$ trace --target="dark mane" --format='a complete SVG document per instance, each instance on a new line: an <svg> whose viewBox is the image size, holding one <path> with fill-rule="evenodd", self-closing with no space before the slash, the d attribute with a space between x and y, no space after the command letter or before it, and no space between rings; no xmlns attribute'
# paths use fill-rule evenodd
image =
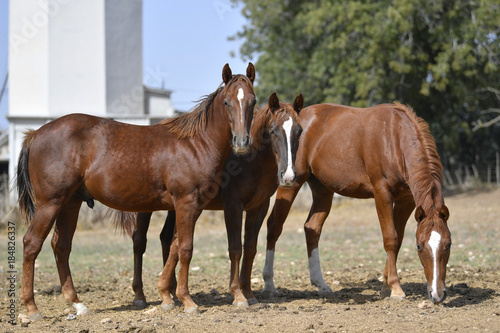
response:
<svg viewBox="0 0 500 333"><path fill-rule="evenodd" d="M295 122L301 124L300 119L295 111L286 112L287 108L293 111L293 107L287 103L280 103L280 109L274 113L270 110L268 105L258 109L254 113L254 120L253 118L250 134L253 149L259 149L264 142L264 136L266 132L268 132L270 124L274 122L277 118L282 117L286 114L288 114L293 118Z"/></svg>
<svg viewBox="0 0 500 333"><path fill-rule="evenodd" d="M223 90L222 84L212 93L204 97L197 101L198 104L188 113L172 118L167 118L159 123L170 129L174 133L175 133L180 140L188 137L192 137L199 131L205 128L207 123L210 107L218 93Z"/></svg>
<svg viewBox="0 0 500 333"><path fill-rule="evenodd" d="M250 85L252 84L246 76L242 75L234 75L227 85L223 86L223 83L212 93L201 98L201 99L195 102L199 103L188 113L172 118L167 118L159 123L163 125L175 133L179 139L182 139L192 137L201 130L206 128L210 113L211 107L215 99L218 94L225 91L229 86L240 78L244 78Z"/></svg>
<svg viewBox="0 0 500 333"><path fill-rule="evenodd" d="M427 214L432 207L439 209L441 204L443 204L442 193L442 165L438 154L436 145L428 124L421 118L416 115L412 108L395 102L394 109L405 113L413 122L417 131L419 139L424 149L412 151L414 160L426 161L426 163L421 163L415 166L414 172L411 176L411 187L416 205L421 205Z"/></svg>

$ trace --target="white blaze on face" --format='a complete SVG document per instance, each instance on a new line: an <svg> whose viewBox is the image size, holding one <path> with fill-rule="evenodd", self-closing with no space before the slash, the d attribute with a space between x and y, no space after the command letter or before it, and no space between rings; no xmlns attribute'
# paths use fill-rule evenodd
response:
<svg viewBox="0 0 500 333"><path fill-rule="evenodd" d="M242 101L244 97L244 93L242 88L239 88L237 96L238 101L239 101L240 107L242 110Z"/></svg>
<svg viewBox="0 0 500 333"><path fill-rule="evenodd" d="M428 244L430 247L432 251L433 257L433 275L432 288L431 292L436 299L438 297L437 292L437 277L438 273L437 262L437 251L441 240L441 236L438 232L434 231L433 230L429 239Z"/></svg>
<svg viewBox="0 0 500 333"><path fill-rule="evenodd" d="M287 144L287 167L286 171L284 175L284 180L287 181L291 181L294 177L294 173L292 167L292 163L291 142L291 129L293 124L293 120L290 116L289 119L283 123L283 130L284 128Z"/></svg>

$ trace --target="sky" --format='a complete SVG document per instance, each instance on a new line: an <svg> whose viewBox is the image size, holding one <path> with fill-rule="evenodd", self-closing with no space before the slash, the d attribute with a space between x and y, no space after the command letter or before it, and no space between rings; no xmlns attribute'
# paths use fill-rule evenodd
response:
<svg viewBox="0 0 500 333"><path fill-rule="evenodd" d="M189 111L202 96L212 93L222 81L222 67L228 62L234 74L245 73L248 62L242 60L238 52L242 40L228 41L228 37L232 36L241 30L246 21L241 14L241 8L234 7L229 0L143 0L143 81L147 86L173 90L171 97L174 108L181 111ZM8 68L8 0L0 0L0 90ZM0 129L7 129L8 123L5 117L8 112L7 90L0 104Z"/></svg>

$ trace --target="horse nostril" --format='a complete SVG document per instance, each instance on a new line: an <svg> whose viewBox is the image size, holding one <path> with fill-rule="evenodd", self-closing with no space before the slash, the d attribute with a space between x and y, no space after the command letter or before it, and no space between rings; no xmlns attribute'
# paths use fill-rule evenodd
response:
<svg viewBox="0 0 500 333"><path fill-rule="evenodd" d="M248 134L245 138L245 146L248 146L250 143L250 137Z"/></svg>

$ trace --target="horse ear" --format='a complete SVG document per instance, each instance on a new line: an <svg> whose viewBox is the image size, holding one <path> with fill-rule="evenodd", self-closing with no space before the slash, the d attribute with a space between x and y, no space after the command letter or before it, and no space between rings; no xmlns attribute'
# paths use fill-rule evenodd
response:
<svg viewBox="0 0 500 333"><path fill-rule="evenodd" d="M273 113L277 111L280 107L279 100L276 94L277 93L273 93L269 98L268 105L270 109Z"/></svg>
<svg viewBox="0 0 500 333"><path fill-rule="evenodd" d="M304 105L304 100L302 94L298 94L300 95L297 95L293 104L293 107L296 112L299 113L302 109Z"/></svg>
<svg viewBox="0 0 500 333"><path fill-rule="evenodd" d="M254 66L250 61L247 68L247 76L253 84L255 77L255 68Z"/></svg>
<svg viewBox="0 0 500 333"><path fill-rule="evenodd" d="M449 216L449 211L447 207L443 204L439 212L439 216L442 220L446 222L448 220Z"/></svg>
<svg viewBox="0 0 500 333"><path fill-rule="evenodd" d="M226 63L223 69L222 75L223 81L226 85L232 78L232 72L229 66L230 65Z"/></svg>
<svg viewBox="0 0 500 333"><path fill-rule="evenodd" d="M426 216L424 211L422 207L420 205L416 210L415 214L415 218L418 223L420 223L425 217Z"/></svg>

